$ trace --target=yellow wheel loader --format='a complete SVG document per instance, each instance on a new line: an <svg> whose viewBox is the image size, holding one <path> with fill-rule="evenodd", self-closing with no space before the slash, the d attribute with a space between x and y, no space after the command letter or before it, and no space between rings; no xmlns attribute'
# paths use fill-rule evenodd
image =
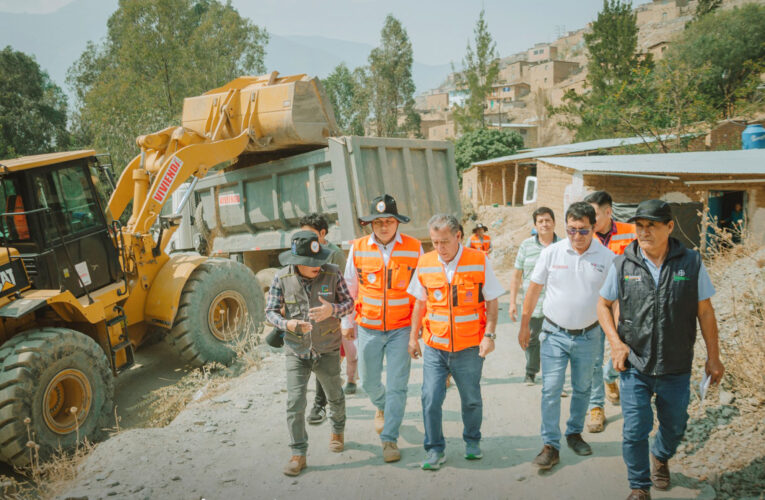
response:
<svg viewBox="0 0 765 500"><path fill-rule="evenodd" d="M134 351L159 328L166 330L173 346L186 361L196 366L211 362L229 363L235 355L232 345L247 327L261 324L264 314L263 291L252 272L240 262L191 254L169 256L165 250L181 215L160 215L161 209L180 185L190 180L192 187L214 167L256 163L264 159L324 144L338 129L319 82L302 75L281 77L275 74L239 78L220 88L185 100L182 125L137 138L140 154L128 164L114 186L109 165L91 150L57 153L0 161L0 188L3 198L0 216L0 460L20 467L30 462L29 433L43 459L58 448L68 449L79 439L97 440L113 422L113 377L134 364ZM132 203L132 211L126 226L118 222Z"/></svg>

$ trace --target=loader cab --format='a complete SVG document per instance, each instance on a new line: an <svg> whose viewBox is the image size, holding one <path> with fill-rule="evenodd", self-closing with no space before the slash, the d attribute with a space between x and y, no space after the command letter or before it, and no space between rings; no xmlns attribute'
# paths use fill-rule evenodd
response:
<svg viewBox="0 0 765 500"><path fill-rule="evenodd" d="M118 253L110 236L106 210L110 183L92 150L34 156L0 162L0 197L4 214L0 219L0 231L4 240L2 245L16 248L22 257L33 288L69 290L78 297L119 280L121 275Z"/></svg>

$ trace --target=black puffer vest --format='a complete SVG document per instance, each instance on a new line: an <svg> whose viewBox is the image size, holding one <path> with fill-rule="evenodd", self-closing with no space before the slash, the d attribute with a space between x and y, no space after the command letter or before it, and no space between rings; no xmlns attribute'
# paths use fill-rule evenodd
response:
<svg viewBox="0 0 765 500"><path fill-rule="evenodd" d="M642 373L652 376L687 373L691 371L697 327L698 293L698 277L701 265L701 258L698 252L688 249L676 239L669 238L669 251L660 271L659 283L657 287L640 253L637 241L632 242L621 256L617 257L614 262L619 282L618 295L620 313L618 331L620 339L630 347L628 362Z"/></svg>

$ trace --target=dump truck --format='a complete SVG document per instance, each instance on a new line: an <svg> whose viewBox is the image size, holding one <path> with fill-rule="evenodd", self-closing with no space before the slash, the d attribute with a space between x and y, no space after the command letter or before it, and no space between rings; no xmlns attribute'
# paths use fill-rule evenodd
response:
<svg viewBox="0 0 765 500"><path fill-rule="evenodd" d="M263 321L264 305L260 284L247 266L233 260L190 254L168 255L164 250L180 223L181 213L162 214L162 209L179 187L190 180L190 189L212 169L248 165L325 146L329 137L338 134L334 116L318 80L302 75L280 77L276 72L264 76L238 78L219 88L185 100L181 125L136 138L140 152L124 169L113 186L109 167L92 149L0 160L0 182L4 209L0 218L0 460L16 466L26 466L36 453L43 459L59 448L72 448L78 439L98 439L113 422L113 378L134 365L134 349L163 329L181 357L194 366L210 362L228 363L234 358L236 341L252 326Z"/></svg>
<svg viewBox="0 0 765 500"><path fill-rule="evenodd" d="M291 235L298 230L300 217L316 211L325 214L330 226L327 239L348 248L351 241L370 232L358 223L358 216L368 215L371 200L386 192L396 198L399 211L411 217L411 222L401 227L402 231L429 244L427 222L434 213L450 213L461 217L457 172L455 166L453 144L445 141L349 136L330 138L327 146L303 153L244 167L222 169L211 173L193 187L192 202L186 205L174 250L194 250L238 260L255 272L264 290L269 287L278 266L278 254L290 246Z"/></svg>

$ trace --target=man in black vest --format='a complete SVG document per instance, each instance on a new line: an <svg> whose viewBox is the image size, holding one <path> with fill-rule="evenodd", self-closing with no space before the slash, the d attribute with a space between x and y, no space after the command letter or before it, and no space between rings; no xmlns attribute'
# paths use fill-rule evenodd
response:
<svg viewBox="0 0 765 500"><path fill-rule="evenodd" d="M690 395L690 380L698 320L707 351L706 373L716 385L725 371L719 355L717 323L710 298L714 293L714 288L698 252L686 248L676 239L669 236L674 228L670 206L662 200L647 200L639 204L634 217L628 221L635 222L637 237L614 262L601 292L598 307L599 321L610 343L613 366L621 375L621 403L624 421L623 430L623 457L627 467L631 492L627 500L650 500L650 486L663 490L670 486L669 462L684 434L688 417L687 409ZM653 427L651 399L655 393L659 425L658 431L649 453L648 437ZM617 299L619 303L618 328L615 324L613 305Z"/></svg>
<svg viewBox="0 0 765 500"><path fill-rule="evenodd" d="M313 371L325 391L329 403L332 426L329 449L338 453L344 450L345 401L340 374L340 349L341 341L340 318L352 312L354 303L338 267L327 262L331 253L319 243L318 235L311 231L298 231L292 236L291 249L279 254L280 263L286 266L278 271L270 288L266 308L267 319L278 329L284 331L284 340L287 380L287 419L292 457L282 471L289 476L297 476L306 466L306 454L308 442L305 426L306 393L310 375Z"/></svg>

